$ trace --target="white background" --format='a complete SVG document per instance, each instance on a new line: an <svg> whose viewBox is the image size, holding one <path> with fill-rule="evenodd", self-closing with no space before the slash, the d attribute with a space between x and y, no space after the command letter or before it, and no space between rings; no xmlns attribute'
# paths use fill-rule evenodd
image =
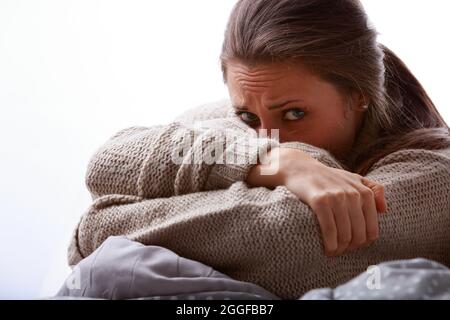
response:
<svg viewBox="0 0 450 320"><path fill-rule="evenodd" d="M235 0L152 1L74 0L0 0L0 213L0 298L37 298L54 294L67 275L66 250L73 228L90 203L90 197L84 185L84 175L87 162L96 148L115 132L128 126L167 123L175 116L188 108L228 96L222 81L218 60L227 19ZM381 34L379 40L395 51L409 66L427 90L446 120L450 123L450 101L446 78L450 71L448 38L450 2L443 0L368 0L363 2L372 20Z"/></svg>

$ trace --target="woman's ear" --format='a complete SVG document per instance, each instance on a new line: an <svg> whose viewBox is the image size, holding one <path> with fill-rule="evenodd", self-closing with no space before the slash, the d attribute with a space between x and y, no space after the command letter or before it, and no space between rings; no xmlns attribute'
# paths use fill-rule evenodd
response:
<svg viewBox="0 0 450 320"><path fill-rule="evenodd" d="M368 101L361 92L357 92L356 91L352 93L351 104L352 102L352 108L354 111L363 112L367 111L369 107L368 105Z"/></svg>

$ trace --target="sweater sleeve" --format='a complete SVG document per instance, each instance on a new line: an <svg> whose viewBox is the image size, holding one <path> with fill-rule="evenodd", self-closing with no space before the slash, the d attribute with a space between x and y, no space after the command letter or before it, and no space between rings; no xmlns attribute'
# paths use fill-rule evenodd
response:
<svg viewBox="0 0 450 320"><path fill-rule="evenodd" d="M235 118L223 118L210 120L190 125L177 122L162 126L146 127L134 127L123 130L116 134L99 149L89 161L86 176L86 185L94 199L109 194L133 195L145 198L157 198L202 191L214 190L226 188L236 181L241 181L245 179L250 168L257 163L260 156L279 144L276 140L257 136Z"/></svg>
<svg viewBox="0 0 450 320"><path fill-rule="evenodd" d="M87 187L94 199L109 194L133 195L150 199L227 188L237 181L245 181L251 167L258 163L260 156L275 146L300 149L327 165L342 168L341 164L327 151L304 143L294 142L280 144L277 140L257 136L256 132L236 117L210 119L195 123L174 122L168 125L149 127L133 127L120 131L107 141L90 159L85 179Z"/></svg>
<svg viewBox="0 0 450 320"><path fill-rule="evenodd" d="M385 185L388 213L380 216L380 239L367 248L357 250L341 257L327 258L323 253L320 229L314 214L310 208L284 187L269 190L265 188L248 188L244 182L236 182L225 190L199 192L166 198L148 199L131 195L108 195L98 198L82 218L74 233L69 250L69 263L73 265L94 251L110 235L123 235L147 245L158 245L171 249L181 256L202 262L238 280L256 283L282 298L294 299L311 289L321 287L334 287L365 271L370 266L384 261L422 257L450 265L450 155L450 151L402 150L379 160L369 173L368 177Z"/></svg>

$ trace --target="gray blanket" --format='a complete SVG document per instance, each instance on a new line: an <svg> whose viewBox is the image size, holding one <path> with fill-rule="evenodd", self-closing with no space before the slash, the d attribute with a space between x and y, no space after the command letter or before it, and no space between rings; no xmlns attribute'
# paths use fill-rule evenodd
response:
<svg viewBox="0 0 450 320"><path fill-rule="evenodd" d="M73 271L55 297L55 299L186 299L198 300L251 299L278 300L279 298L266 290L254 284L235 280L199 262L183 258L166 248L155 246L147 246L129 240L124 237L109 237L97 250L74 267ZM369 268L367 272L336 288L322 288L310 291L298 299L325 299L329 300L354 299L450 299L450 270L441 264L423 259L388 262Z"/></svg>

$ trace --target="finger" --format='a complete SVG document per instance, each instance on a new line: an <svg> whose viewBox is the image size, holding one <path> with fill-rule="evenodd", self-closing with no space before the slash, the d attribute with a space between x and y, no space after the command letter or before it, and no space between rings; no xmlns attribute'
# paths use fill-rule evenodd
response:
<svg viewBox="0 0 450 320"><path fill-rule="evenodd" d="M333 204L332 209L337 229L337 249L335 253L336 256L342 255L347 249L351 242L352 238L352 232L351 223L347 208L345 205L345 201L341 200L341 201L338 200Z"/></svg>
<svg viewBox="0 0 450 320"><path fill-rule="evenodd" d="M380 184L373 181L367 178L363 177L362 178L362 183L366 186L370 188L373 192L375 196L375 201L377 210L382 213L386 213L387 211L387 203L385 198L384 187Z"/></svg>
<svg viewBox="0 0 450 320"><path fill-rule="evenodd" d="M368 242L372 242L379 238L379 225L374 193L368 188L364 188L366 189L361 190L362 198L363 202L362 207L366 224L366 237Z"/></svg>
<svg viewBox="0 0 450 320"><path fill-rule="evenodd" d="M352 239L347 251L350 251L359 248L367 242L366 231L366 224L364 214L362 208L362 202L360 194L356 190L357 194L353 194L349 196L347 200L347 204L349 215L351 221L352 235Z"/></svg>
<svg viewBox="0 0 450 320"><path fill-rule="evenodd" d="M381 209L379 211L382 213L387 213L388 208L387 206L387 202L386 200L384 187L380 185L379 185L375 187L375 192L374 190L376 206Z"/></svg>
<svg viewBox="0 0 450 320"><path fill-rule="evenodd" d="M318 219L322 234L324 246L325 254L330 257L334 255L334 254L337 249L337 230L336 225L334 220L334 216L331 209L328 205L324 204L316 204L313 209Z"/></svg>

